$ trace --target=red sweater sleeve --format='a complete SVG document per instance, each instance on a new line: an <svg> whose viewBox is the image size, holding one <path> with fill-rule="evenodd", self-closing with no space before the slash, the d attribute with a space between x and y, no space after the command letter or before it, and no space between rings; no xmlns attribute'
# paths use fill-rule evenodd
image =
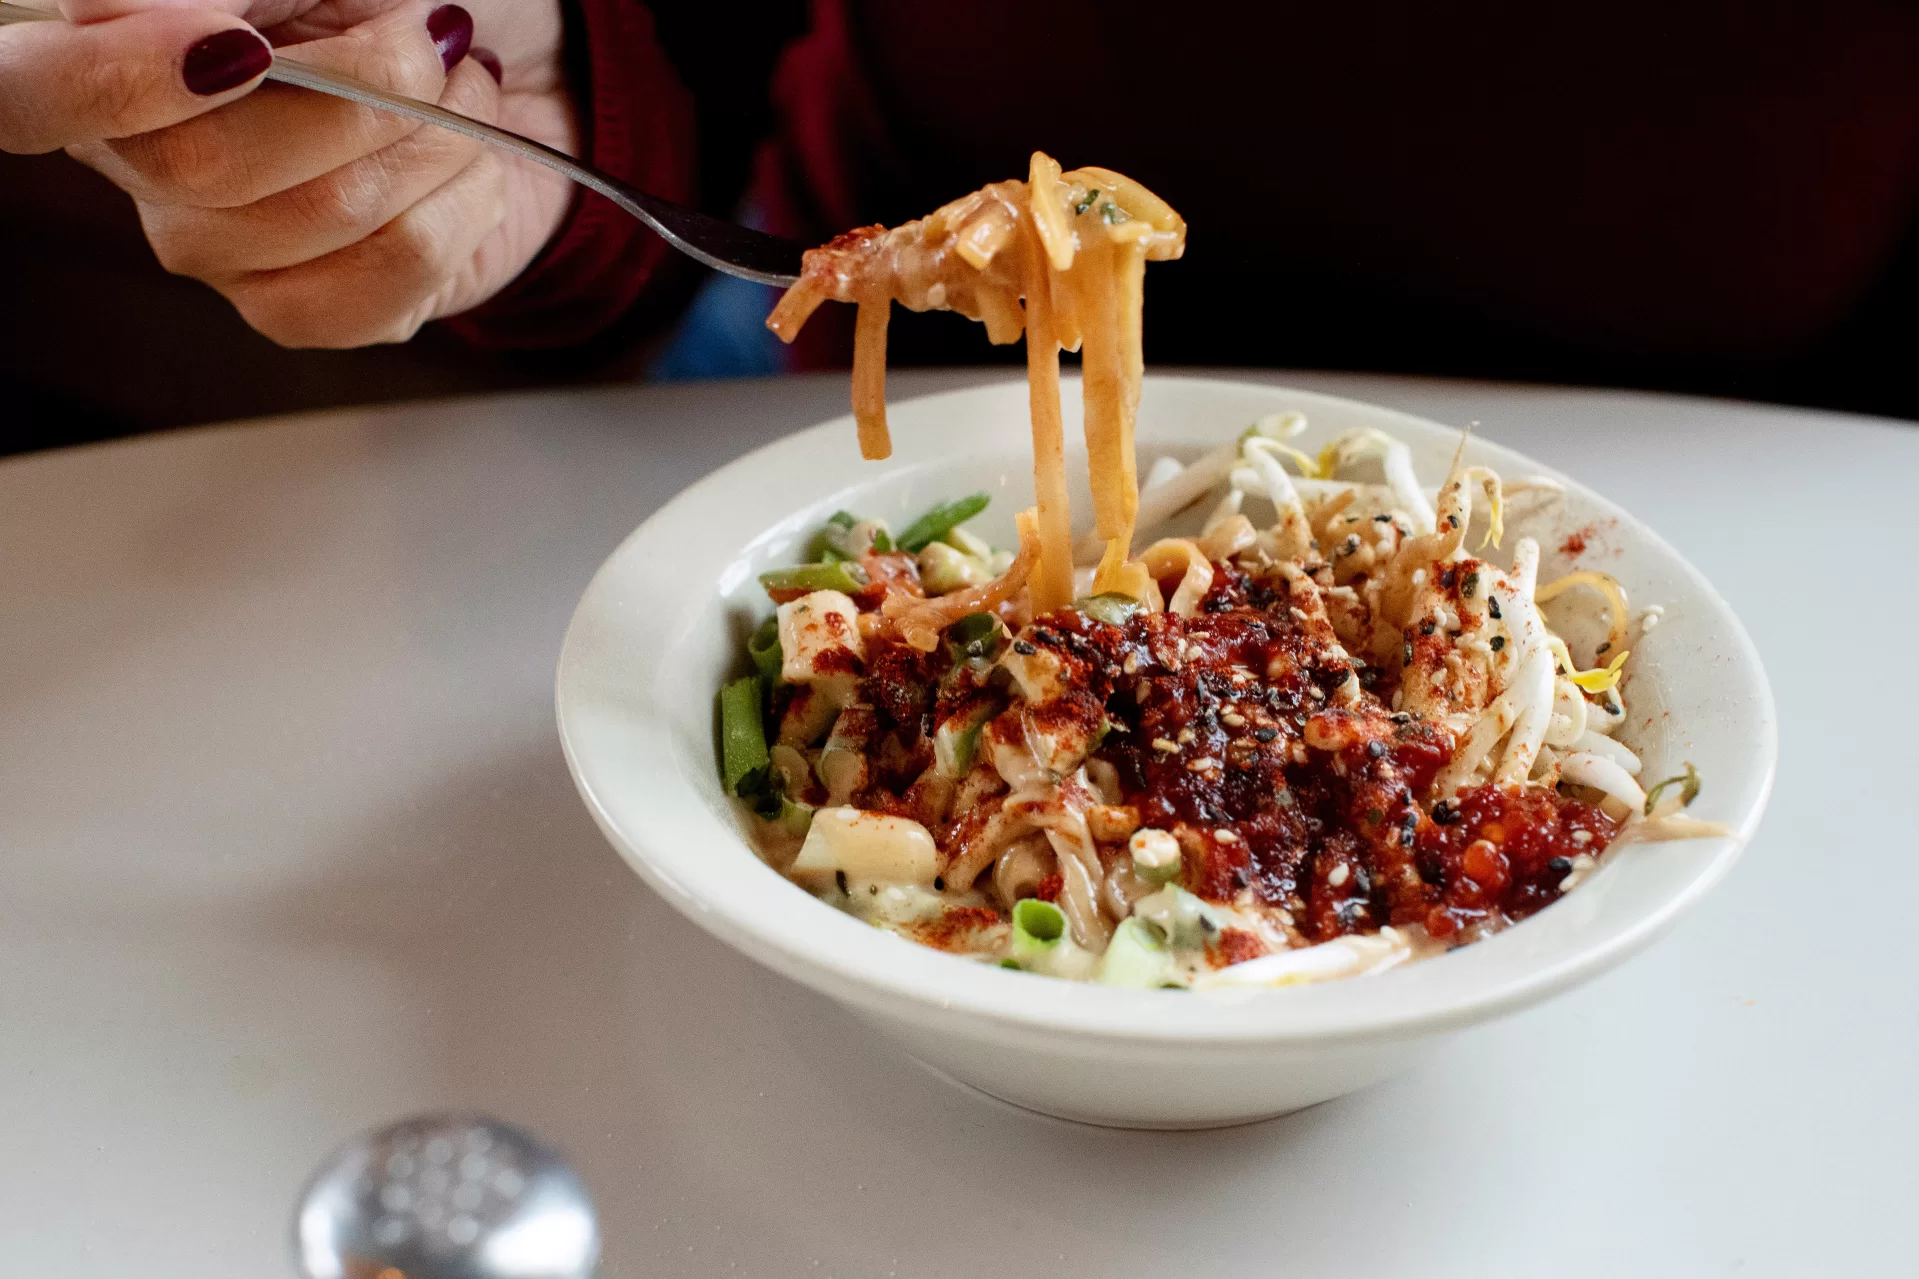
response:
<svg viewBox="0 0 1919 1279"><path fill-rule="evenodd" d="M691 204L696 186L695 123L692 99L659 45L651 12L637 0L572 0L568 37L581 102L584 155L594 166L665 199ZM659 237L598 194L579 189L559 229L521 275L486 303L447 322L451 329L472 344L492 348L558 348L579 345L604 332L632 310L666 269L670 251Z"/></svg>

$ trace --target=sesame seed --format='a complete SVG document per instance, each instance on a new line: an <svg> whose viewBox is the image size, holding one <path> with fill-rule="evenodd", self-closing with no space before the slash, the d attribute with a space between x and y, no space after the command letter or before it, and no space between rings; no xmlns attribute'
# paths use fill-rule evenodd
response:
<svg viewBox="0 0 1919 1279"><path fill-rule="evenodd" d="M1327 881L1330 886L1337 887L1345 883L1350 874L1349 867L1344 863L1340 863L1329 873Z"/></svg>
<svg viewBox="0 0 1919 1279"><path fill-rule="evenodd" d="M1246 723L1245 718L1236 712L1228 711L1221 715L1221 721L1230 727L1237 728L1243 727Z"/></svg>
<svg viewBox="0 0 1919 1279"><path fill-rule="evenodd" d="M1123 673L1130 676L1136 674L1139 668L1138 653L1129 652L1126 656L1122 665Z"/></svg>
<svg viewBox="0 0 1919 1279"><path fill-rule="evenodd" d="M1177 740L1181 745L1190 744L1196 740L1196 736L1194 732L1191 728L1184 728L1177 734Z"/></svg>
<svg viewBox="0 0 1919 1279"><path fill-rule="evenodd" d="M1203 773L1215 767L1215 762L1209 758L1200 758L1189 762L1187 766L1188 770L1195 773Z"/></svg>
<svg viewBox="0 0 1919 1279"><path fill-rule="evenodd" d="M1174 742L1162 737L1153 739L1152 746L1155 750L1164 753L1177 753L1179 748Z"/></svg>
<svg viewBox="0 0 1919 1279"><path fill-rule="evenodd" d="M1229 829L1222 828L1214 830L1214 837L1217 842L1228 844L1238 843L1239 839L1236 833Z"/></svg>
<svg viewBox="0 0 1919 1279"><path fill-rule="evenodd" d="M1571 837L1574 843L1583 845L1589 843L1593 838L1592 833L1588 830L1581 829L1573 831Z"/></svg>

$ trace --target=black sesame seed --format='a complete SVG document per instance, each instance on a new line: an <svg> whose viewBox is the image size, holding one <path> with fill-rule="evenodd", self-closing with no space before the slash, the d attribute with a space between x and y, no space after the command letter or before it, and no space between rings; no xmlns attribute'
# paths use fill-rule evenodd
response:
<svg viewBox="0 0 1919 1279"><path fill-rule="evenodd" d="M1497 652L1502 650L1506 642L1505 637L1495 635L1487 642L1492 651Z"/></svg>
<svg viewBox="0 0 1919 1279"><path fill-rule="evenodd" d="M934 881L935 890L941 892L945 891L946 885L943 877L937 875Z"/></svg>
<svg viewBox="0 0 1919 1279"><path fill-rule="evenodd" d="M1279 734L1275 728L1265 727L1254 730L1253 737L1261 743L1271 743Z"/></svg>
<svg viewBox="0 0 1919 1279"><path fill-rule="evenodd" d="M1381 758L1387 754L1388 748L1385 742L1381 740L1375 739L1368 742L1367 749L1368 755L1375 759Z"/></svg>
<svg viewBox="0 0 1919 1279"><path fill-rule="evenodd" d="M1016 640L1013 646L1015 652L1023 656L1035 655L1037 651L1036 647L1027 640Z"/></svg>
<svg viewBox="0 0 1919 1279"><path fill-rule="evenodd" d="M1571 860L1563 856L1557 856L1548 861L1548 869L1555 873L1562 874L1570 871L1572 865Z"/></svg>
<svg viewBox="0 0 1919 1279"><path fill-rule="evenodd" d="M1434 805L1431 815L1435 824L1443 826L1454 824L1462 820L1462 815L1453 807L1443 800Z"/></svg>
<svg viewBox="0 0 1919 1279"><path fill-rule="evenodd" d="M1422 635L1429 636L1433 634L1437 628L1437 624L1435 619L1429 618L1424 620L1421 624L1420 630Z"/></svg>
<svg viewBox="0 0 1919 1279"><path fill-rule="evenodd" d="M1475 571L1467 577L1462 587L1462 595L1467 598L1471 598L1477 588L1479 581L1479 574Z"/></svg>
<svg viewBox="0 0 1919 1279"><path fill-rule="evenodd" d="M839 891L843 894L848 893L848 880L844 870L837 870L835 874L836 885Z"/></svg>
<svg viewBox="0 0 1919 1279"><path fill-rule="evenodd" d="M1392 518L1390 514L1378 514L1373 517L1375 522L1379 522L1390 523Z"/></svg>
<svg viewBox="0 0 1919 1279"><path fill-rule="evenodd" d="M1502 615L1497 598L1496 596L1488 596L1488 610L1491 617L1496 620L1501 619Z"/></svg>
<svg viewBox="0 0 1919 1279"><path fill-rule="evenodd" d="M1440 585L1446 589L1450 589L1454 587L1457 577L1456 570L1449 568L1440 573Z"/></svg>

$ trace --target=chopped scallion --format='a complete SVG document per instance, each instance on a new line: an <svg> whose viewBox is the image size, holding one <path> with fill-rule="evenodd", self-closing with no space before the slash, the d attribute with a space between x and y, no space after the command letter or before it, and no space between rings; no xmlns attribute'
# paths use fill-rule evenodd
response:
<svg viewBox="0 0 1919 1279"><path fill-rule="evenodd" d="M728 793L741 797L752 789L763 787L769 758L762 719L762 686L758 676L747 676L724 685L720 694L722 775Z"/></svg>
<svg viewBox="0 0 1919 1279"><path fill-rule="evenodd" d="M1017 902L1012 911L1014 957L1021 957L1023 951L1045 951L1055 947L1066 934L1066 921L1063 911L1055 904L1036 898L1026 898Z"/></svg>
<svg viewBox="0 0 1919 1279"><path fill-rule="evenodd" d="M964 616L947 629L946 638L959 658L991 658L997 650L1003 633L999 619L990 613L980 612Z"/></svg>
<svg viewBox="0 0 1919 1279"><path fill-rule="evenodd" d="M834 590L846 593L858 592L868 584L864 571L851 562L809 564L774 570L761 574L759 579L762 587L768 591L809 593L821 590Z"/></svg>
<svg viewBox="0 0 1919 1279"><path fill-rule="evenodd" d="M955 527L977 516L987 508L991 499L984 492L975 494L938 505L908 526L894 542L899 548L910 552L917 553Z"/></svg>
<svg viewBox="0 0 1919 1279"><path fill-rule="evenodd" d="M748 651L761 677L769 688L780 683L783 663L783 653L780 643L777 617L768 617L749 640Z"/></svg>

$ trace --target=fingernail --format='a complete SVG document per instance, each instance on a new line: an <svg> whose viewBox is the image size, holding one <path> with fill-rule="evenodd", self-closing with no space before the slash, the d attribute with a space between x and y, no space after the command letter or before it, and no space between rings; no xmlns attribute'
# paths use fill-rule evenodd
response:
<svg viewBox="0 0 1919 1279"><path fill-rule="evenodd" d="M503 67L498 57L489 49L475 46L470 51L470 57L484 68L498 84L503 84Z"/></svg>
<svg viewBox="0 0 1919 1279"><path fill-rule="evenodd" d="M472 42L474 26L470 13L459 4L445 4L433 10L427 20L428 32L440 55L445 69L451 71L469 52Z"/></svg>
<svg viewBox="0 0 1919 1279"><path fill-rule="evenodd" d="M182 75L187 88L197 96L212 96L232 90L263 74L272 64L272 50L261 37L246 28L232 28L207 37L190 47L184 59Z"/></svg>

